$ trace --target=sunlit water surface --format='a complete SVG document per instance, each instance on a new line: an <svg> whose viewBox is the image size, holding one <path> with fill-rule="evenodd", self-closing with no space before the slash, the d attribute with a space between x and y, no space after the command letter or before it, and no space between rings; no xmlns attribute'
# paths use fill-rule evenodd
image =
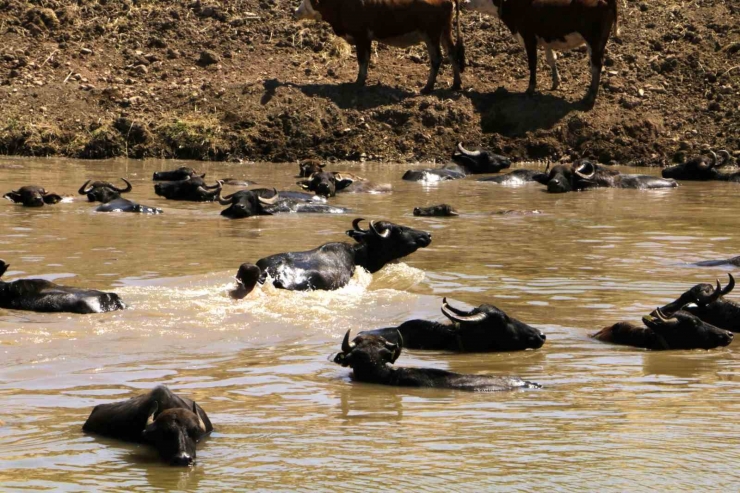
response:
<svg viewBox="0 0 740 493"><path fill-rule="evenodd" d="M620 320L634 320L698 282L726 281L727 268L696 268L688 262L740 255L738 219L740 184L688 183L669 191L604 190L551 196L537 184L509 187L466 180L428 185L400 181L405 167L375 164L334 166L394 186L391 195L340 195L331 202L354 210L350 215L288 215L231 220L220 217L218 204L167 201L154 195L151 174L183 163L151 161L87 162L1 159L0 194L26 184L38 184L75 200L35 210L0 201L0 256L12 265L5 278L41 277L69 285L116 290L132 309L101 315L43 314L0 310L0 446L0 488L43 490L173 490L365 491L371 489L406 491L573 491L738 490L740 395L737 343L714 351L648 352L594 342L587 334ZM415 317L438 319L442 295L462 305L492 304L546 332L548 339L542 350L503 354L455 354L406 350L397 364L443 368L460 372L517 375L543 384L543 390L481 395L455 391L390 388L352 382L349 371L328 361L345 332L387 326ZM265 287L241 302L227 296L238 265L277 252L309 249L327 241L343 241L354 217L388 220L433 232L433 245L373 275L358 271L349 286L334 292L292 293ZM208 413L217 430L198 449L198 464L190 469L167 468L147 449L83 434L80 427L94 405L130 397L161 383L195 399ZM165 210L160 216L97 213L76 191L87 178L111 180L127 176L135 186L130 198ZM296 165L244 165L190 163L210 178L247 178L280 189L295 189ZM462 215L456 218L413 218L412 207L444 202L454 205ZM496 214L505 210L542 212L538 214Z"/></svg>

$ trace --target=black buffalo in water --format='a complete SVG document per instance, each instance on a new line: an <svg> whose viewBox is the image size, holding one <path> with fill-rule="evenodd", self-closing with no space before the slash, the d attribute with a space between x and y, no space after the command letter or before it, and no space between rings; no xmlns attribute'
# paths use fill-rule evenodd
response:
<svg viewBox="0 0 740 493"><path fill-rule="evenodd" d="M368 229L362 229L358 226L363 219L354 219L353 228L345 233L356 241L354 245L342 242L327 243L309 251L282 253L260 259L256 264L260 271L260 284L264 283L268 275L277 288L292 290L333 290L346 286L358 265L373 274L390 262L402 258L431 243L431 234L384 221L371 221ZM237 288L231 295L236 298L242 298L250 292L244 286L251 284L252 279L240 280L237 276ZM252 264L244 264L240 267L239 272L253 273Z"/></svg>
<svg viewBox="0 0 740 493"><path fill-rule="evenodd" d="M723 157L722 161L719 161L718 155L710 150L711 156L699 156L677 165L666 168L662 171L662 177L678 180L705 181L717 181L740 182L740 172L732 173L722 173L718 170L727 164L731 161L731 157L728 151L724 150L717 153Z"/></svg>
<svg viewBox="0 0 740 493"><path fill-rule="evenodd" d="M204 410L192 400L177 395L164 386L157 386L150 392L127 400L114 403L97 405L93 410L83 426L83 431L130 442L148 444L157 450L164 461L172 465L191 466L196 460L196 443L211 432L214 428Z"/></svg>
<svg viewBox="0 0 740 493"><path fill-rule="evenodd" d="M455 211L451 205L445 204L436 205L425 207L415 207L413 210L413 215L423 217L443 217L458 216L459 214Z"/></svg>
<svg viewBox="0 0 740 493"><path fill-rule="evenodd" d="M233 219L243 218L260 215L271 215L281 213L347 213L347 209L327 205L317 200L312 195L298 192L279 192L273 189L255 189L251 190L242 190L224 197L219 193L218 198L219 204L230 206L221 212L223 216Z"/></svg>
<svg viewBox="0 0 740 493"><path fill-rule="evenodd" d="M174 170L163 171L159 172L154 172L153 177L153 181L179 181L184 180L198 176L201 178L205 178L205 173L199 175L193 168L187 167L181 167Z"/></svg>
<svg viewBox="0 0 740 493"><path fill-rule="evenodd" d="M729 284L723 289L717 280L717 288L709 284L703 283L695 286L683 294L677 300L660 308L665 314L681 309L699 318L704 322L719 328L736 332L740 332L740 304L723 298L735 288L735 281L733 275L729 274Z"/></svg>
<svg viewBox="0 0 740 493"><path fill-rule="evenodd" d="M89 202L99 202L106 203L121 198L121 194L131 192L132 186L130 182L123 178L120 179L126 184L126 188L120 188L115 186L108 182L100 181L91 182L90 180L86 181L80 188L78 192L81 195L87 195Z"/></svg>
<svg viewBox="0 0 740 493"><path fill-rule="evenodd" d="M339 193L384 193L392 191L390 184L376 184L365 179L349 173L331 172L322 172L324 171L309 175L308 179L296 183L305 190L313 192L317 195L325 197L332 197Z"/></svg>
<svg viewBox="0 0 740 493"><path fill-rule="evenodd" d="M321 172L326 165L315 159L307 159L299 163L299 173L298 177L303 178L307 178L316 173Z"/></svg>
<svg viewBox="0 0 740 493"><path fill-rule="evenodd" d="M182 180L156 183L154 189L156 194L170 200L176 200L202 202L208 202L216 200L223 185L223 182L218 182L214 185L207 185L203 179L199 175Z"/></svg>
<svg viewBox="0 0 740 493"><path fill-rule="evenodd" d="M618 171L593 163L585 158L570 164L559 164L535 176L534 180L548 187L547 191L553 193L588 190L594 188L652 189L674 188L678 186L674 180L664 179L646 175L622 175Z"/></svg>
<svg viewBox="0 0 740 493"><path fill-rule="evenodd" d="M96 212L124 212L148 214L161 214L163 210L157 208L136 203L128 199L118 198L106 203L102 204L95 209Z"/></svg>
<svg viewBox="0 0 740 493"><path fill-rule="evenodd" d="M661 308L657 308L649 315L643 317L644 327L627 322L621 322L601 330L591 336L599 341L654 350L704 349L708 350L729 345L734 337L732 332L718 328L683 310L665 313Z"/></svg>
<svg viewBox="0 0 740 493"><path fill-rule="evenodd" d="M403 176L402 180L413 181L424 181L428 182L453 180L463 178L470 174L497 173L504 169L508 169L512 164L509 158L481 150L472 151L466 150L460 142L452 157L454 163L445 165L441 168L434 169L412 170L407 171Z"/></svg>
<svg viewBox="0 0 740 493"><path fill-rule="evenodd" d="M705 267L724 266L735 266L740 267L740 256L733 257L733 258L718 260L701 261L693 264L693 265Z"/></svg>
<svg viewBox="0 0 740 493"><path fill-rule="evenodd" d="M7 193L2 197L15 203L19 203L27 207L41 207L45 205L51 205L59 202L63 199L60 195L48 192L43 187L31 185L29 186L24 186L16 190Z"/></svg>
<svg viewBox="0 0 740 493"><path fill-rule="evenodd" d="M398 335L402 336L404 346L410 349L443 350L462 352L493 352L535 349L542 347L547 337L540 331L508 315L494 306L485 304L469 311L464 311L451 306L444 298L441 311L452 323L442 323L424 320L410 320L397 327L377 329L360 333L360 335L377 335L392 343L399 343Z"/></svg>
<svg viewBox="0 0 740 493"><path fill-rule="evenodd" d="M502 377L479 375L465 375L437 369L397 367L392 366L401 354L403 346L403 337L397 334L397 343L386 340L384 337L372 334L361 333L350 343L350 331L347 331L341 346L342 352L334 356L334 362L343 366L352 368L354 379L363 382L394 386L413 387L443 388L479 392L490 392L532 388L541 388L538 384L515 377Z"/></svg>
<svg viewBox="0 0 740 493"><path fill-rule="evenodd" d="M85 314L106 312L125 309L125 305L117 294L63 286L41 279L21 279L16 281L6 282L0 280L0 308L41 312L67 312ZM0 259L0 279L10 266Z"/></svg>
<svg viewBox="0 0 740 493"><path fill-rule="evenodd" d="M475 181L493 183L505 185L518 185L537 181L536 177L542 173L536 170L519 169L497 176L480 178Z"/></svg>

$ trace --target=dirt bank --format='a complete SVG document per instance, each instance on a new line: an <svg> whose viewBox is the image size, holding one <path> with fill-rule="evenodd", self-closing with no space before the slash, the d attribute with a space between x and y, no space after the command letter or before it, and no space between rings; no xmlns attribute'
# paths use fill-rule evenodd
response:
<svg viewBox="0 0 740 493"><path fill-rule="evenodd" d="M555 158L568 153L628 164L664 164L707 147L740 150L740 4L723 0L620 2L621 37L609 42L601 94L594 109L588 112L579 102L590 79L585 49L563 54L558 62L564 80L559 91L549 92L549 72L541 55L539 96L524 97L528 74L524 52L497 20L476 14L464 14L464 33L470 65L464 74L464 92L446 90L451 81L450 66L444 66L435 92L429 96L417 95L427 75L426 52L421 46L406 50L378 47L371 64L368 88L358 89L348 83L356 77L356 60L348 46L333 36L325 24L296 24L290 19L296 0L241 0L200 2L115 0L0 0L0 152L7 154L104 158L113 156L282 161L311 157L402 161L444 159L458 140L522 158Z"/></svg>

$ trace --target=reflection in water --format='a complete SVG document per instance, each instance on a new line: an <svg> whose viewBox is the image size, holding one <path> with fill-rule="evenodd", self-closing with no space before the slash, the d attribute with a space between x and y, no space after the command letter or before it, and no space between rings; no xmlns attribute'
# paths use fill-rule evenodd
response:
<svg viewBox="0 0 740 493"><path fill-rule="evenodd" d="M391 195L338 195L331 203L357 211L350 215L288 215L231 221L219 216L220 205L165 201L153 194L152 171L176 167L175 163L122 161L95 162L8 160L0 164L0 193L33 182L75 199L35 210L0 202L0 256L14 266L5 278L40 277L75 286L117 291L133 309L97 316L0 311L0 444L0 484L7 489L188 489L337 490L400 489L439 490L448 488L520 490L537 481L546 490L732 490L738 435L737 343L716 351L649 352L595 342L586 335L621 320L635 320L696 284L726 275L727 267L696 268L687 264L697 260L737 256L737 184L689 183L670 191L603 190L554 196L533 184L513 188L466 180L424 186L399 180L405 167L369 164L338 167L393 186ZM446 390L400 389L352 382L349 370L326 361L346 332L395 325L409 318L444 319L439 310L442 295L473 307L488 302L548 334L541 350L487 355L405 351L397 363L471 373L518 376L544 384L542 390L483 395ZM349 241L344 234L354 217L385 219L434 233L432 245L373 275L358 271L349 285L335 292L290 293L267 285L240 302L227 297L239 264L283 251L308 249L329 241ZM217 430L198 447L198 464L188 471L164 466L146 448L82 434L81 425L95 404L123 399L152 388L158 382L194 399L207 411ZM115 180L124 175L135 186L130 199L164 209L163 215L99 214L76 191L87 178ZM230 176L284 189L294 187L295 166L239 166L222 163L197 163L209 177ZM453 219L413 217L413 207L445 202L462 214Z"/></svg>

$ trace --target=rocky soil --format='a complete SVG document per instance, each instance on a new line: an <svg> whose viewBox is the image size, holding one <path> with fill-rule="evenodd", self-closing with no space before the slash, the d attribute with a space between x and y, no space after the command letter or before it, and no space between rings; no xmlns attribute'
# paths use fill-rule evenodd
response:
<svg viewBox="0 0 740 493"><path fill-rule="evenodd" d="M522 159L555 159L565 156L590 156L606 163L664 165L709 148L726 148L737 155L740 148L740 3L724 0L665 1L620 1L621 37L610 40L600 97L591 111L580 103L590 78L585 49L563 53L558 63L564 80L559 91L549 92L549 71L541 54L538 95L525 97L528 74L524 52L498 21L478 14L463 13L463 31L469 63L462 92L450 92L451 69L444 65L435 92L428 97L417 94L427 76L427 55L422 45L404 50L378 46L370 67L368 88L359 89L352 85L357 69L353 50L321 23L296 23L290 18L297 0L150 1L138 0L0 0L0 153L33 156L59 155L95 159L117 156L260 161L284 161L314 157L330 159L408 161L446 159L457 141L486 147Z"/></svg>

